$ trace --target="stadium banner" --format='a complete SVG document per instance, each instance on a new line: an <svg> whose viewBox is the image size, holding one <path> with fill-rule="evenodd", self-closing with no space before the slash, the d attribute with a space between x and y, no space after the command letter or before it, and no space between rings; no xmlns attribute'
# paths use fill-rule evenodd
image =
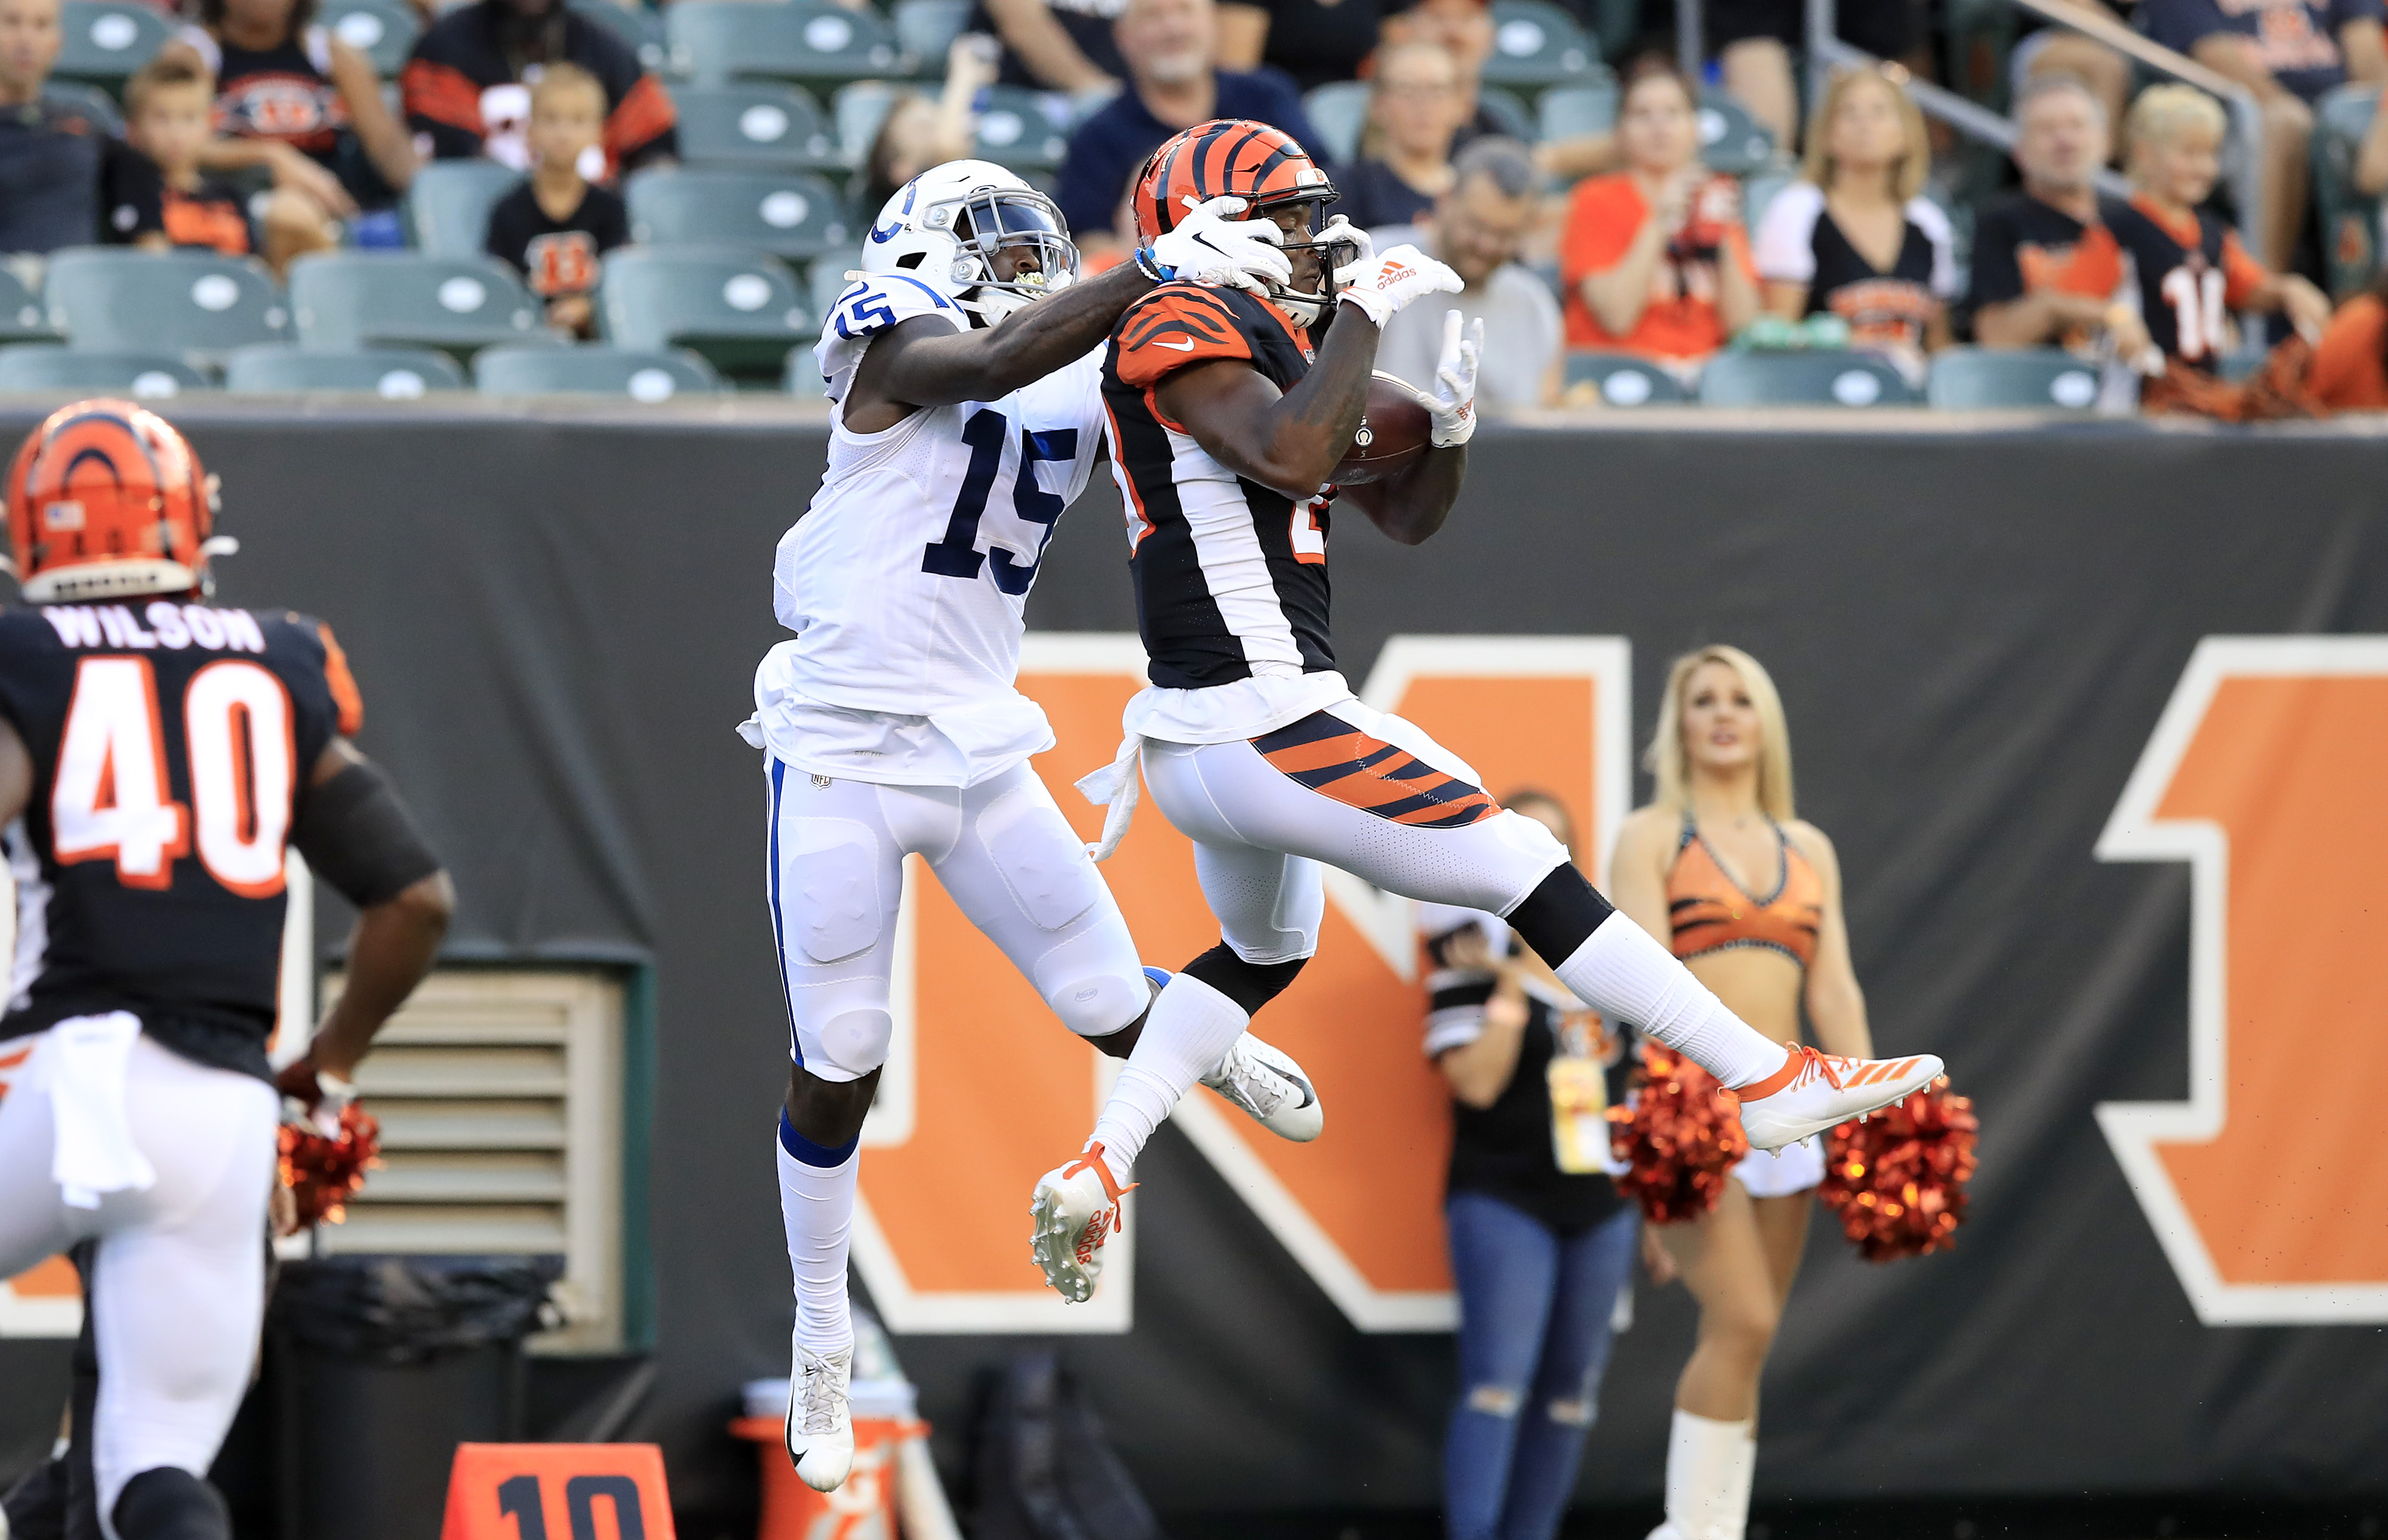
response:
<svg viewBox="0 0 2388 1540"><path fill-rule="evenodd" d="M1559 790L1602 846L1648 782L1634 772L1669 659L1711 639L1747 647L1773 671L1789 710L1801 811L1836 841L1859 973L1885 1050L1937 1052L1982 1114L1982 1166L1953 1251L1875 1268L1820 1219L1767 1379L1760 1498L2377 1490L2376 1407L2388 1398L2388 1153L2367 1113L2388 1064L2379 879L2388 865L2388 531L2376 442L2357 429L2204 430L2109 423L2041 429L1853 413L1785 424L1486 426L1449 529L1409 549L1347 517L1334 541L1339 652L1354 688L1444 736L1497 793L1531 781ZM195 403L173 412L224 485L222 600L305 609L335 624L365 691L364 748L392 768L458 877L457 957L654 959L661 1056L650 1181L659 1326L654 1382L620 1436L660 1442L689 1521L733 1528L755 1503L753 1451L726 1436L742 1382L785 1369L789 1292L769 1148L788 1045L761 900L762 776L734 728L770 644L770 549L819 480L824 431L779 409L308 408ZM1418 1051L1420 1002L1396 903L1339 883L1321 957L1261 1024L1319 1074L1328 1130L1316 1146L1280 1146L1202 1092L1148 1151L1128 1223L1134 1258L1083 1311L1041 1297L1025 1252L1027 1181L1084 1135L1101 1075L924 880L910 891L908 1033L869 1134L857 1268L891 1325L949 1472L960 1471L982 1373L1026 1346L1056 1342L1161 1509L1431 1508L1454 1373L1436 1206L1447 1114ZM1067 783L1110 758L1136 664L1117 499L1103 486L1061 523L1033 600L1026 674L1061 740L1037 765L1082 832L1099 822ZM1651 1498L1692 1316L1683 1291L1642 1286L1604 1385L1580 1490L1593 1503ZM1209 941L1181 845L1150 805L1109 868L1150 961L1175 966ZM60 1308L48 1274L0 1303L0 1336ZM349 914L320 894L318 942L337 947ZM44 1345L0 1341L0 1382Z"/></svg>

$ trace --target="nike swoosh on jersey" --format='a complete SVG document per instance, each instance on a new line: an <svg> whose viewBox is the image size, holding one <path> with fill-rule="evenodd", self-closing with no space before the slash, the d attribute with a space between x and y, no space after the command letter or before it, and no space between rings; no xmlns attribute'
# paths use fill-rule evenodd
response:
<svg viewBox="0 0 2388 1540"><path fill-rule="evenodd" d="M1189 337L1173 340L1169 339L1156 339L1153 346L1177 350L1193 351L1196 343Z"/></svg>

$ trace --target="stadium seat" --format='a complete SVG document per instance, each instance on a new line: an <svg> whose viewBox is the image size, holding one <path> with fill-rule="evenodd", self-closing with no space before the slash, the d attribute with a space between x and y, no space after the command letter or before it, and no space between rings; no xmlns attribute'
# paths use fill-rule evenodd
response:
<svg viewBox="0 0 2388 1540"><path fill-rule="evenodd" d="M64 249L50 256L43 297L49 322L80 350L108 351L157 349L178 353L200 367L215 367L234 347L282 339L288 332L288 309L265 271L251 261L193 251L164 254L106 246Z"/></svg>
<svg viewBox="0 0 2388 1540"><path fill-rule="evenodd" d="M847 272L860 269L862 254L857 247L820 256L811 263L807 273L807 298L813 315L825 318L848 283Z"/></svg>
<svg viewBox="0 0 2388 1540"><path fill-rule="evenodd" d="M782 387L787 396L825 400L825 384L819 374L817 359L810 348L801 347L791 350L785 361L782 379Z"/></svg>
<svg viewBox="0 0 2388 1540"><path fill-rule="evenodd" d="M1372 88L1366 82L1351 81L1324 83L1304 94L1304 108L1322 143L1305 147L1332 166L1345 166L1356 160L1359 142L1367 120Z"/></svg>
<svg viewBox="0 0 2388 1540"><path fill-rule="evenodd" d="M300 258L290 270L290 297L298 339L304 347L347 350L369 347L433 347L462 357L489 345L533 340L540 328L539 309L512 270L491 259L441 259L411 252L342 252Z"/></svg>
<svg viewBox="0 0 2388 1540"><path fill-rule="evenodd" d="M1754 236L1766 206L1796 179L1790 172L1767 172L1747 177L1744 182L1742 217L1746 230Z"/></svg>
<svg viewBox="0 0 2388 1540"><path fill-rule="evenodd" d="M39 300L9 270L0 267L0 343L32 341L49 342L58 340L57 335L50 327Z"/></svg>
<svg viewBox="0 0 2388 1540"><path fill-rule="evenodd" d="M1532 89L1565 83L1590 71L1599 61L1597 46L1566 8L1546 0L1493 0L1494 46L1485 64L1482 79L1487 83Z"/></svg>
<svg viewBox="0 0 2388 1540"><path fill-rule="evenodd" d="M896 0L892 9L893 27L900 50L911 62L915 75L942 80L951 44L966 27L973 6L972 0Z"/></svg>
<svg viewBox="0 0 2388 1540"><path fill-rule="evenodd" d="M2364 196L2354 184L2354 169L2358 152L2377 107L2378 86L2353 82L2325 94L2316 105L2316 127L2311 148L2316 209L2330 291L2334 299L2342 302L2365 289L2373 276L2382 212L2381 200Z"/></svg>
<svg viewBox="0 0 2388 1540"><path fill-rule="evenodd" d="M209 387L204 375L185 362L167 353L148 351L85 351L57 344L28 343L0 347L0 391L95 391L126 395L142 399L162 398Z"/></svg>
<svg viewBox="0 0 2388 1540"><path fill-rule="evenodd" d="M231 355L225 369L225 388L235 391L258 392L341 391L375 394L387 399L413 399L429 391L463 389L467 382L463 371L448 354L426 349L359 349L351 351L317 351L283 343L246 347Z"/></svg>
<svg viewBox="0 0 2388 1540"><path fill-rule="evenodd" d="M659 75L666 69L668 59L664 28L654 10L643 6L621 5L614 0L569 0L569 9L610 32L635 51L643 69ZM452 7L444 5L438 7L443 11Z"/></svg>
<svg viewBox="0 0 2388 1540"><path fill-rule="evenodd" d="M806 173L662 168L635 173L625 184L633 241L642 244L725 245L750 247L798 261L846 245L851 236L843 202L826 182Z"/></svg>
<svg viewBox="0 0 2388 1540"><path fill-rule="evenodd" d="M117 91L125 78L146 63L174 34L174 24L163 10L137 0L63 0L59 13L61 45L51 73L65 80L90 82Z"/></svg>
<svg viewBox="0 0 2388 1540"><path fill-rule="evenodd" d="M702 358L684 350L631 350L602 346L559 348L495 347L483 351L474 361L475 388L484 396L581 394L621 395L641 402L657 402L679 395L717 393L724 388L720 376Z"/></svg>
<svg viewBox="0 0 2388 1540"><path fill-rule="evenodd" d="M1537 105L1541 138L1549 141L1607 133L1614 129L1620 100L1619 89L1613 81L1557 87L1544 93Z"/></svg>
<svg viewBox="0 0 2388 1540"><path fill-rule="evenodd" d="M124 128L121 108L108 93L95 86L72 81L52 78L44 82L42 95L44 103L85 114L113 135L121 138Z"/></svg>
<svg viewBox="0 0 2388 1540"><path fill-rule="evenodd" d="M1023 174L1057 170L1068 149L1064 124L1046 109L1048 100L1060 106L1061 99L1021 86L997 84L983 91L978 110L974 154Z"/></svg>
<svg viewBox="0 0 2388 1540"><path fill-rule="evenodd" d="M1945 410L2023 409L2091 410L2098 405L2101 380L2098 366L2059 349L1990 350L1964 347L1946 350L1933 357L1927 385L1928 404Z"/></svg>
<svg viewBox="0 0 2388 1540"><path fill-rule="evenodd" d="M679 116L679 154L685 164L778 170L843 169L847 163L812 97L798 90L774 82L710 85L679 84L668 89Z"/></svg>
<svg viewBox="0 0 2388 1540"><path fill-rule="evenodd" d="M603 335L617 348L649 351L688 348L705 358L720 373L737 380L763 383L778 381L787 350L817 341L817 323L802 306L788 271L778 262L750 252L726 248L622 248L604 257L598 309Z"/></svg>
<svg viewBox="0 0 2388 1540"><path fill-rule="evenodd" d="M1874 355L1852 351L1726 352L1719 354L1705 366L1697 396L1703 405L1727 407L1769 406L1878 407L1916 404L1921 397L1893 365Z"/></svg>
<svg viewBox="0 0 2388 1540"><path fill-rule="evenodd" d="M1740 104L1720 91L1703 90L1697 113L1702 161L1714 170L1733 175L1748 175L1771 169L1776 164L1776 148L1770 132L1758 123Z"/></svg>
<svg viewBox="0 0 2388 1540"><path fill-rule="evenodd" d="M331 0L316 12L316 20L328 28L332 35L367 56L384 79L394 79L404 65L422 29L414 10L401 0Z"/></svg>
<svg viewBox="0 0 2388 1540"><path fill-rule="evenodd" d="M748 0L680 0L667 11L667 25L671 67L676 73L703 82L757 77L812 82L832 82L886 76L900 64L894 31L875 10L850 10L817 0L784 0L781 3L755 4Z"/></svg>
<svg viewBox="0 0 2388 1540"><path fill-rule="evenodd" d="M848 164L858 168L865 163L873 142L902 87L877 80L849 83L836 91L831 108L840 150Z"/></svg>
<svg viewBox="0 0 2388 1540"><path fill-rule="evenodd" d="M1674 375L1646 360L1623 354L1572 350L1565 356L1564 383L1569 388L1586 381L1596 385L1602 405L1621 408L1683 403L1690 398Z"/></svg>
<svg viewBox="0 0 2388 1540"><path fill-rule="evenodd" d="M427 256L461 259L474 259L483 253L490 211L523 178L522 173L491 159L437 159L422 166L406 194L403 206L415 247Z"/></svg>
<svg viewBox="0 0 2388 1540"><path fill-rule="evenodd" d="M1479 104L1483 112L1493 120L1500 132L1527 144L1535 143L1539 133L1535 115L1522 97L1500 86L1485 85L1479 91Z"/></svg>

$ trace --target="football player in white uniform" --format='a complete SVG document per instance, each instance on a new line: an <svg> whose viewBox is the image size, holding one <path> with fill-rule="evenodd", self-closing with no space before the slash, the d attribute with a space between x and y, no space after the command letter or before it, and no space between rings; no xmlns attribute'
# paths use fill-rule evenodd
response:
<svg viewBox="0 0 2388 1540"><path fill-rule="evenodd" d="M1043 712L1014 688L1026 596L1056 520L1088 482L1103 440L1101 345L1126 305L1180 272L1223 283L1282 281L1290 271L1273 225L1235 222L1240 199L1209 199L1122 267L1080 283L1076 250L1052 201L999 166L965 159L924 172L893 196L870 231L860 272L832 309L816 352L835 410L825 477L807 512L779 543L774 611L796 637L775 647L756 672L756 712L741 732L764 751L769 798L768 896L794 1035L777 1159L797 1301L787 1447L804 1481L825 1492L844 1481L854 1452L847 1398L852 1341L845 1284L859 1135L891 1040L890 982L905 855L921 854L972 923L1002 950L1070 1029L1124 1059L1164 975L1144 970L1115 902L1027 759L1055 743ZM1214 1061L1205 1082L1286 1138L1314 1139L1323 1123L1315 1094L1292 1061L1246 1036Z"/></svg>

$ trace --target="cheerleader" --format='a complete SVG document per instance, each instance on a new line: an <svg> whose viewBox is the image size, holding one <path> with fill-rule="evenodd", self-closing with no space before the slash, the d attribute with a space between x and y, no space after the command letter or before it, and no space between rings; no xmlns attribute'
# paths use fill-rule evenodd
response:
<svg viewBox="0 0 2388 1540"><path fill-rule="evenodd" d="M1835 852L1821 830L1795 818L1791 763L1784 708L1768 673L1743 650L1720 644L1684 655L1671 665L1647 763L1656 781L1655 802L1631 815L1620 832L1611 873L1615 904L1660 939L1741 1018L1789 1045L1798 1042L1803 1005L1820 1048L1831 1055L1873 1056L1865 1004L1850 962ZM1756 1414L1761 1370L1802 1255L1813 1191L1825 1175L1821 1139L1811 1138L1771 1154L1754 1152L1735 1167L1717 1207L1700 1218L1645 1231L1645 1259L1659 1282L1680 1275L1699 1305L1698 1341L1678 1383L1666 1474L1666 1521L1650 1540L1742 1540L1755 1465Z"/></svg>

